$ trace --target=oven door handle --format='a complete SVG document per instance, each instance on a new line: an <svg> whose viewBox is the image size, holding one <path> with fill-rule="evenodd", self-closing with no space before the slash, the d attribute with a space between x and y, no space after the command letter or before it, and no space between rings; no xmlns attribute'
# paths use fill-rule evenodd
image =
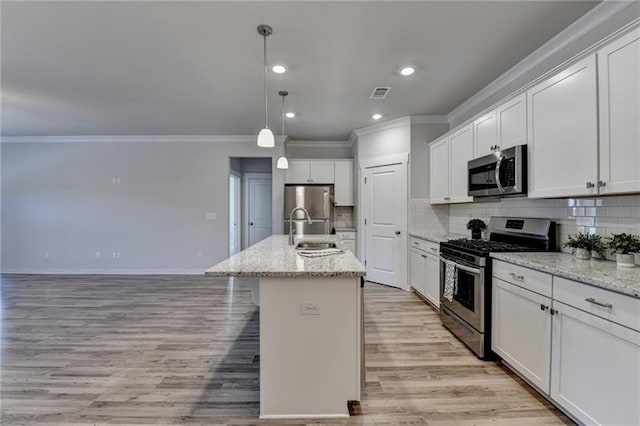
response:
<svg viewBox="0 0 640 426"><path fill-rule="evenodd" d="M498 189L502 193L506 192L501 183L500 177L500 173L501 163L503 159L502 155L500 153L500 156L497 161L496 165L495 174L495 178Z"/></svg>
<svg viewBox="0 0 640 426"><path fill-rule="evenodd" d="M456 268L465 271L476 275L480 275L482 270L478 269L469 267L463 265L456 262ZM444 257L440 257L441 261L444 261L449 260Z"/></svg>

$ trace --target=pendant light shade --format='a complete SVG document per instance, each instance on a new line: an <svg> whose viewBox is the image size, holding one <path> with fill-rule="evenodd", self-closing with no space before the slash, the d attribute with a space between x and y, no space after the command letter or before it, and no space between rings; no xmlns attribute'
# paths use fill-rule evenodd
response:
<svg viewBox="0 0 640 426"><path fill-rule="evenodd" d="M282 112L281 110L282 133L283 141L285 140L284 135L285 137L285 98L289 93L286 91L279 91L278 93L282 98ZM280 157L279 156L276 166L279 169L288 169L288 160L284 155Z"/></svg>
<svg viewBox="0 0 640 426"><path fill-rule="evenodd" d="M266 79L268 71L267 64L267 49L266 40L267 36L271 35L273 31L271 27L265 24L257 26L257 31L263 38L263 57L264 61L263 80L264 91L265 113L265 125L259 132L257 140L257 145L260 147L271 148L275 146L275 137L268 125L268 108L267 85Z"/></svg>
<svg viewBox="0 0 640 426"><path fill-rule="evenodd" d="M276 169L288 169L288 165L289 166L287 158L284 156L282 156L278 158L276 167L278 168Z"/></svg>
<svg viewBox="0 0 640 426"><path fill-rule="evenodd" d="M260 147L271 148L275 146L275 137L272 131L268 127L264 127L266 128L261 129L258 135L257 140L257 145Z"/></svg>

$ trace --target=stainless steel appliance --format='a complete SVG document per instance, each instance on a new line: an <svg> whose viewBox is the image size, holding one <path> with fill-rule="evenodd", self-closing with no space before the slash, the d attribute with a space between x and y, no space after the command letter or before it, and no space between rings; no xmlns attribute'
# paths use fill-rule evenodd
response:
<svg viewBox="0 0 640 426"><path fill-rule="evenodd" d="M490 333L491 327L491 265L490 252L555 251L555 223L548 219L492 217L489 226L490 240L473 240L465 239L451 240L440 243L440 315L443 325L447 328L481 358L492 358ZM455 276L457 280L457 288L451 301L444 296L446 263L451 260L455 265Z"/></svg>
<svg viewBox="0 0 640 426"><path fill-rule="evenodd" d="M290 229L289 217L292 210L298 207L302 207L308 212L311 219L311 223L309 223L304 212L300 209L293 214L293 230L296 235L311 234L329 234L333 228L333 186L329 185L286 185L284 197L284 214L285 230Z"/></svg>
<svg viewBox="0 0 640 426"><path fill-rule="evenodd" d="M468 162L468 195L476 197L517 196L527 195L527 145L519 145L472 160Z"/></svg>

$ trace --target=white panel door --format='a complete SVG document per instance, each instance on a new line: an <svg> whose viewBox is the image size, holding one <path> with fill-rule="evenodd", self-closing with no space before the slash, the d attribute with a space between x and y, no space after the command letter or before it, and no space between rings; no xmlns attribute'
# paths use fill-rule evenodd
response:
<svg viewBox="0 0 640 426"><path fill-rule="evenodd" d="M449 150L448 137L442 140L435 142L430 145L430 204L443 204L449 202Z"/></svg>
<svg viewBox="0 0 640 426"><path fill-rule="evenodd" d="M473 124L469 124L451 135L449 139L449 202L453 203L472 202L474 197L468 197L468 161L473 159L474 144L473 141Z"/></svg>
<svg viewBox="0 0 640 426"><path fill-rule="evenodd" d="M334 161L309 161L309 182L316 184L333 184L335 181Z"/></svg>
<svg viewBox="0 0 640 426"><path fill-rule="evenodd" d="M272 234L272 185L271 178L256 178L250 177L248 180L248 185L249 239L249 246L250 246L264 239Z"/></svg>
<svg viewBox="0 0 640 426"><path fill-rule="evenodd" d="M597 117L596 65L594 54L569 67L531 89L527 92L529 121L528 131L529 163L529 197L552 197L592 195L597 193L598 150Z"/></svg>
<svg viewBox="0 0 640 426"><path fill-rule="evenodd" d="M242 218L241 209L241 177L236 175L232 174L230 176L229 201L230 205L229 214L229 236L230 240L229 253L231 255L238 253L241 249L241 216Z"/></svg>
<svg viewBox="0 0 640 426"><path fill-rule="evenodd" d="M411 286L424 297L426 297L427 261L427 255L420 250L411 247L410 252L410 278Z"/></svg>
<svg viewBox="0 0 640 426"><path fill-rule="evenodd" d="M492 310L492 349L517 371L528 379L544 393L549 394L551 351L551 317L550 313L551 299L493 277Z"/></svg>
<svg viewBox="0 0 640 426"><path fill-rule="evenodd" d="M514 98L499 106L496 110L497 126L498 132L497 136L499 149L504 149L518 145L527 144L526 93L522 94Z"/></svg>
<svg viewBox="0 0 640 426"><path fill-rule="evenodd" d="M305 184L309 183L309 161L289 160L289 166L285 173L285 184Z"/></svg>
<svg viewBox="0 0 640 426"><path fill-rule="evenodd" d="M492 111L477 119L473 122L474 140L475 147L474 154L474 158L480 157L492 153L495 146L498 145L496 111Z"/></svg>
<svg viewBox="0 0 640 426"><path fill-rule="evenodd" d="M435 307L439 308L440 304L440 262L439 257L429 254L427 256L427 263L426 286L425 284L426 292L426 297Z"/></svg>
<svg viewBox="0 0 640 426"><path fill-rule="evenodd" d="M396 287L405 287L403 270L406 266L406 227L407 181L406 166L402 164L398 164L365 169L365 227L366 233L365 262L367 273L367 280Z"/></svg>
<svg viewBox="0 0 640 426"><path fill-rule="evenodd" d="M600 116L600 169L601 193L640 192L640 28L599 50L598 57Z"/></svg>
<svg viewBox="0 0 640 426"><path fill-rule="evenodd" d="M557 312L553 319L553 328L551 390L552 399L585 424L620 425L640 425L640 333L555 301L554 306Z"/></svg>
<svg viewBox="0 0 640 426"><path fill-rule="evenodd" d="M335 206L353 206L353 162L350 160L346 161L335 161L335 184L334 188Z"/></svg>

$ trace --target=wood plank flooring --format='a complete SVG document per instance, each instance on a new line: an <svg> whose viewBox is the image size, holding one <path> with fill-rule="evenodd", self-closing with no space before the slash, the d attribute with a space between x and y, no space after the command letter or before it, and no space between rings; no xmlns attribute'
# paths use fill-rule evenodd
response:
<svg viewBox="0 0 640 426"><path fill-rule="evenodd" d="M38 276L16 275L1 277L1 424L6 425L139 424L154 425L168 424L239 425L262 424L449 425L481 425L572 424L569 420L500 364L479 361L441 325L436 313L414 294L373 284L365 286L367 387L353 417L340 421L259 421L259 318L246 281L177 276L140 277L90 276Z"/></svg>

